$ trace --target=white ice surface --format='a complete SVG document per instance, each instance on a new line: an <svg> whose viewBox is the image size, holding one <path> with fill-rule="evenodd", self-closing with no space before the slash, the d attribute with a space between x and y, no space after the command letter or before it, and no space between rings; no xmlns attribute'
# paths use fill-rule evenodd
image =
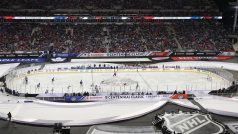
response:
<svg viewBox="0 0 238 134"><path fill-rule="evenodd" d="M38 74L32 74L28 76L29 85L24 84L24 77L15 78L7 83L9 89L14 89L21 93L43 93L47 90L51 93L53 88L53 93L64 93L83 92L85 91L92 92L91 86L92 82L96 85L100 86L102 92L127 92L136 91L140 92L163 91L174 91L175 89L179 91L186 90L192 90L207 91L214 90L220 88L229 86L229 82L216 75L210 75L213 77L212 81L207 80L208 74L199 72L192 70L168 70L164 71L160 70L141 70L137 73L136 70L119 70L116 77L120 79L130 79L139 83L139 89L135 90L136 88L136 84L129 85L125 86L116 86L104 85L100 84L101 82L109 79L113 79L113 70L98 70L93 73L89 72L72 71L44 73ZM38 83L42 83L39 89L35 88ZM52 83L51 80L54 76L56 82ZM84 81L83 82L83 86L80 86L80 80ZM67 87L70 86L70 88Z"/></svg>
<svg viewBox="0 0 238 134"><path fill-rule="evenodd" d="M155 64L153 65L159 66L157 67L162 68L163 64L165 66L175 65L179 65L181 67L198 67L215 68L221 68L225 69L238 71L238 64L236 63L221 62L217 61L175 61L173 62L163 62Z"/></svg>

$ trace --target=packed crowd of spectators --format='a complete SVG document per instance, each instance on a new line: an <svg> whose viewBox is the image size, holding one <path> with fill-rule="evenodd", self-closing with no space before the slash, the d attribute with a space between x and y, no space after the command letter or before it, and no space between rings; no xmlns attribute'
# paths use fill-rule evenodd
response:
<svg viewBox="0 0 238 134"><path fill-rule="evenodd" d="M0 53L8 52L25 51L25 52L34 51L45 51L49 50L55 52L88 53L92 52L96 53L107 52L139 52L154 51L177 50L179 43L185 51L189 49L196 50L232 50L232 46L231 43L227 37L228 33L222 26L221 24L214 22L196 22L192 21L190 22L163 24L139 24L121 25L111 24L107 25L97 24L77 24L79 25L71 24L35 24L17 23L0 24Z"/></svg>
<svg viewBox="0 0 238 134"><path fill-rule="evenodd" d="M32 28L31 26L26 24L18 25L17 25L4 24L0 25L0 52L18 51L28 50L32 50L30 48L31 46L29 42L30 42L31 36L31 32ZM17 51L16 49L17 47Z"/></svg>
<svg viewBox="0 0 238 134"><path fill-rule="evenodd" d="M209 5L214 6L214 2L213 1L201 0L194 0L190 1L186 0L138 0L120 0L118 1L112 0L63 0L34 0L2 0L0 3L0 7L3 8L7 8L16 7L14 8L21 7L27 9L43 9L49 7L56 9L71 9L75 8L75 9L79 8L86 9L90 8L103 9L112 9L116 7L121 6L122 9L150 9L154 7L154 6L158 6L162 8L163 9L183 9L188 6L194 9L203 9Z"/></svg>
<svg viewBox="0 0 238 134"><path fill-rule="evenodd" d="M205 22L189 21L191 22L175 23L174 22L173 28L175 29L176 37L184 50L214 50L218 51L220 50L224 50L228 51L233 50L231 43L231 42L228 38L228 34L229 34L227 30L223 28L222 24L218 22Z"/></svg>
<svg viewBox="0 0 238 134"><path fill-rule="evenodd" d="M168 32L166 26L160 25L114 25L109 28L111 31L111 46L110 51L114 51L118 52L122 51L133 52L143 52L147 51L160 50L177 49L176 43L175 42L172 37Z"/></svg>
<svg viewBox="0 0 238 134"><path fill-rule="evenodd" d="M137 10L157 10L156 15L159 10L177 10L174 13L178 12L178 10L187 10L183 13L189 12L196 9L196 12L193 12L193 15L199 15L195 13L199 13L201 15L209 15L218 14L217 7L214 1L200 0L191 0L193 1L185 0L130 0L16 0L0 0L0 9L11 9L9 10L2 10L0 14L4 13L13 14L20 12L24 14L31 15L29 10L25 10L23 13L21 9L37 9L37 11L30 11L35 13L31 16L35 16L37 12L37 14L51 14L51 12L56 12L53 10L70 9L75 9L82 13L88 13L97 12L97 10L105 10L109 11L110 10L117 11L113 13L118 13L118 12L122 13L126 10ZM14 12L15 11L19 9L20 11ZM106 13L105 11L101 13Z"/></svg>

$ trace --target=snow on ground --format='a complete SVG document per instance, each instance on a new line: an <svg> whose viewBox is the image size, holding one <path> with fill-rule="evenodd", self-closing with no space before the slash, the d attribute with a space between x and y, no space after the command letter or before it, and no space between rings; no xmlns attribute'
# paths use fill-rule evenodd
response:
<svg viewBox="0 0 238 134"><path fill-rule="evenodd" d="M208 91L230 86L229 85L229 82L216 75L210 75L213 77L212 80L207 80L208 74L206 73L199 72L195 70L149 70L151 69L137 71L132 69L130 70L119 70L116 77L113 77L113 70L93 70L91 73L91 70L86 71L84 70L73 71L49 72L37 73L28 75L29 84L24 84L24 76L12 79L8 83L8 87L16 90L21 93L44 93L47 89L51 94L52 90L55 93L65 93L82 92L86 91L91 92L96 88L90 86L93 84L99 86L99 91L104 92L132 92L139 91L137 92L167 91L174 91L175 89L179 91L186 90L203 90ZM102 84L101 85L102 81L112 80L116 79L129 81L128 80L134 81L134 83L127 83L127 85L120 85L114 86ZM36 86L39 82L42 85L37 90ZM81 80L83 81L83 86L79 85ZM55 81L52 83L51 79L54 77ZM138 81L139 88L136 90L137 83Z"/></svg>
<svg viewBox="0 0 238 134"><path fill-rule="evenodd" d="M15 68L15 67L19 65L19 63L13 63L11 64L1 64L0 67L0 77L1 77L7 74L10 70Z"/></svg>
<svg viewBox="0 0 238 134"><path fill-rule="evenodd" d="M89 132L88 130L87 134L138 134L136 133L145 134L162 134L162 132L158 132L158 131L156 132L153 126L141 126L137 127L133 126L123 126L107 125L97 125L99 126L94 126L90 127Z"/></svg>
<svg viewBox="0 0 238 134"><path fill-rule="evenodd" d="M238 101L230 99L230 98L221 97L215 96L206 96L208 97L204 97L195 99L199 104L210 112L221 115L229 116L238 117Z"/></svg>
<svg viewBox="0 0 238 134"><path fill-rule="evenodd" d="M199 110L200 108L192 103L190 100L184 99L170 99L169 102L176 104L180 106L181 106L185 107Z"/></svg>
<svg viewBox="0 0 238 134"><path fill-rule="evenodd" d="M124 101L112 101L103 103L99 102L98 104L94 103L94 104L83 105L77 104L70 107L57 105L46 105L42 103L24 103L23 98L21 100L19 97L19 102L14 101L10 100L9 102L0 103L0 116L6 118L7 112L11 112L13 116L13 120L26 123L33 124L38 124L51 125L56 122L61 122L65 125L84 125L100 123L110 122L122 120L129 119L141 116L154 110L159 108L165 104L168 100L164 100L142 101L129 101L125 103ZM5 94L0 93L0 99ZM35 101L37 100L32 100Z"/></svg>

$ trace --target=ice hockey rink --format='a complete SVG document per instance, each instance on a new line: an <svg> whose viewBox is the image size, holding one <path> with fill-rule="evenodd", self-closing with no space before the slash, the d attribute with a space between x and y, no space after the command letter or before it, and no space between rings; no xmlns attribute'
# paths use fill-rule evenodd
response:
<svg viewBox="0 0 238 134"><path fill-rule="evenodd" d="M34 93L39 94L47 92L52 93L67 93L90 92L94 91L96 86L99 92L144 92L169 91L175 91L173 90L182 91L184 90L189 91L208 91L230 86L229 81L215 74L203 71L204 72L199 71L195 69L190 70L186 69L169 69L165 70L157 68L155 69L120 69L116 70L116 76L113 76L115 70L111 69L75 70L69 70L57 71L57 66L50 71L46 69L40 72L35 72L28 75L23 75L18 77L15 77L7 81L7 85L10 89L14 89L20 93ZM29 77L28 78L28 84L24 83L25 76ZM37 88L37 84L40 83L40 87ZM82 79L83 84L79 84ZM54 82L52 82L52 78L54 78Z"/></svg>
<svg viewBox="0 0 238 134"><path fill-rule="evenodd" d="M43 101L35 99L29 99L22 97L9 96L4 93L0 95L0 114L1 118L6 118L9 111L13 114L13 121L31 124L51 125L56 122L62 122L66 125L83 125L94 124L124 120L135 118L160 108L168 101L188 108L199 109L188 100L169 100L169 98L161 98L154 100L153 99L145 101L136 100L132 101L121 101L97 102L74 104L67 104ZM117 76L113 76L113 70L93 70L96 72L72 72L72 70L67 70L55 72L51 70L59 67L57 63L53 66L43 68L50 71L35 72L28 75L29 79L29 83L25 88L23 83L24 76L14 77L10 82L14 83L12 87L21 87L20 91L29 90L34 89L34 86L40 81L43 91L43 85L47 85L50 90L54 85L54 92L62 92L61 88L67 88L68 84L64 85L61 83L70 83L73 88L69 88L70 92L76 92L78 86L80 92L82 90L79 83L82 78L84 91L90 91L90 86L93 78L94 83L97 84L103 81L112 80L116 78L121 80L126 79L130 79L133 81L124 90L129 91L134 85L134 91L137 81L140 87L139 90L144 89L153 89L154 91L161 90L165 90L174 91L175 89L180 90L192 89L192 91L197 92L194 90L204 91L206 86L206 90L211 90L211 88L220 88L220 83L222 86L226 85L226 81L218 75L212 74L205 72L200 72L196 70L187 70L181 69L177 70L173 69L162 70L159 64L157 69L144 70L130 69L131 70L122 69L117 72ZM236 116L238 115L236 107L238 101L230 100L225 101L230 105L220 105L220 107L213 107L212 111L219 111L215 113L226 115L232 112ZM198 97L201 101L207 98L206 105L213 104L207 99L208 94L204 94ZM114 91L109 83L107 90L106 87L100 87L105 91ZM182 64L173 63L185 68L187 63ZM204 62L200 65L213 64L208 62ZM212 80L206 79L209 74L212 78ZM55 77L55 83L51 82L52 77ZM231 65L224 65L224 69L230 67ZM4 74L8 71L13 69L9 67ZM221 109L229 109L228 113L223 110ZM219 103L224 103L221 98ZM120 91L118 87L114 89ZM67 93L67 89L62 91ZM124 91L123 87L121 87L122 92ZM93 116L84 116L89 114ZM193 66L197 66L198 62ZM34 90L30 91L34 94ZM88 85L89 90L86 90ZM211 97L210 100L214 101ZM213 84L218 82L219 84Z"/></svg>

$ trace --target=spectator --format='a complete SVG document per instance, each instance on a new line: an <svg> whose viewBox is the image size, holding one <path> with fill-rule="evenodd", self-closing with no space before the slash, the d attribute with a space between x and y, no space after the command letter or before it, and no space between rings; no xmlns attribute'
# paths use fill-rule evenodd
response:
<svg viewBox="0 0 238 134"><path fill-rule="evenodd" d="M12 115L10 111L7 115L8 115L8 120L11 121Z"/></svg>
<svg viewBox="0 0 238 134"><path fill-rule="evenodd" d="M212 22L202 21L187 21L182 23L175 22L167 24L142 24L124 25L111 24L107 25L97 24L98 25L90 24L85 24L75 25L71 24L67 25L63 24L27 24L23 23L15 24L0 24L0 53L13 52L36 52L48 50L56 52L86 53L104 53L108 50L111 52L142 52L153 51L178 50L178 43L181 45L184 50L220 51L229 51L233 50L231 42L228 38L228 32L224 29L220 23L211 21ZM106 36L104 33L106 28Z"/></svg>

